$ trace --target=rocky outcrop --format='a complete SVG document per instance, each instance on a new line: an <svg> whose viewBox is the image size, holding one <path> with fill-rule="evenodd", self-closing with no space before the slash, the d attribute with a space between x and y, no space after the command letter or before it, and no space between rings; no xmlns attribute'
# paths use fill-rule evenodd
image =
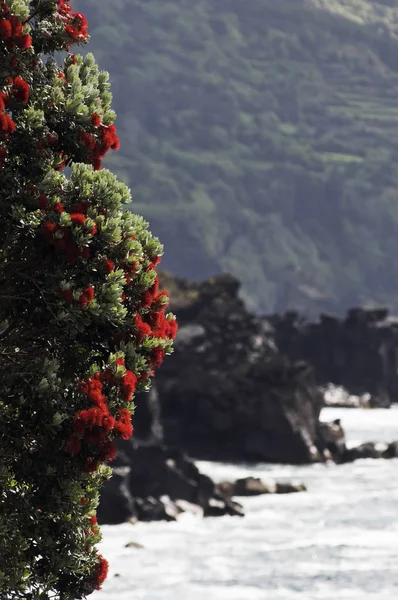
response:
<svg viewBox="0 0 398 600"><path fill-rule="evenodd" d="M179 450L172 450L160 444L145 444L138 440L119 442L118 454L113 469L113 477L103 486L98 512L98 521L103 524L114 524L131 521L175 520L180 513L188 511L196 512L205 516L220 515L243 515L242 507L231 499L230 495L222 493L208 476L201 474L195 464Z"/></svg>
<svg viewBox="0 0 398 600"><path fill-rule="evenodd" d="M190 511L208 516L243 515L242 507L233 500L233 496L304 491L302 484L269 483L253 478L217 484L200 472L188 455L197 458L226 461L277 462L298 464L326 460L342 463L361 458L398 457L398 443L388 445L365 444L348 450L340 422L322 423L318 420L324 400L311 368L301 357L310 358L308 339L318 339L310 326L286 325L287 321L269 320L251 315L239 298L239 282L231 276L222 276L200 283L192 283L165 275L163 283L170 291L173 302L171 307L178 315L180 327L175 344L175 352L159 371L150 393L137 395L134 421L135 435L132 440L119 442L117 459L113 465L113 476L103 487L98 513L99 523L120 523L129 520L175 520L181 512ZM319 340L310 352L320 351L317 364L318 382L326 372L327 351L322 352ZM355 340L360 328L375 330L370 339L379 339L377 327L360 324L351 316L351 322L343 327L352 332ZM337 349L344 336L335 323L327 326L334 332L328 340ZM350 380L353 390L360 391L358 364ZM371 357L378 346L375 342L363 355ZM333 367L337 383L344 372ZM279 351L278 344L282 347L287 356ZM364 368L366 361L357 359ZM381 386L376 393L381 397Z"/></svg>
<svg viewBox="0 0 398 600"><path fill-rule="evenodd" d="M179 449L167 447L164 443L163 429L160 417L160 405L156 387L154 384L149 394L137 394L134 421L135 434L133 438L127 441L119 440L116 460L111 463L113 474L103 487L98 508L98 519L100 524L117 524L129 521L175 520L181 512L191 512L205 516L215 516L230 515L243 516L243 509L230 495L222 492L209 477L201 473L192 460Z"/></svg>
<svg viewBox="0 0 398 600"><path fill-rule="evenodd" d="M277 315L267 318L274 330L275 341L280 351L292 360L305 360L313 366L317 382L323 386L331 383L344 388L349 395L361 397L368 407L389 407L391 403L398 401L398 320L388 315L388 311L383 309L377 310L351 309L343 319L322 314L318 322L310 323L293 312L281 316Z"/></svg>
<svg viewBox="0 0 398 600"><path fill-rule="evenodd" d="M180 326L174 354L158 372L156 380L161 406L161 417L166 445L179 447L195 458L235 461L301 463L323 460L320 450L322 431L318 422L323 398L315 383L311 367L303 361L293 361L281 355L276 348L268 322L249 313L238 296L239 282L233 277L225 275L200 283L191 283L166 276L165 286L170 289L173 300L172 309L177 312Z"/></svg>

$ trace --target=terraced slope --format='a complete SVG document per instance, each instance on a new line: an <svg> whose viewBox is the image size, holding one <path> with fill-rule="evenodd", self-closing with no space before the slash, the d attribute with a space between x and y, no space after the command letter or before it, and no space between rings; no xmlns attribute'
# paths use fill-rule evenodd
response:
<svg viewBox="0 0 398 600"><path fill-rule="evenodd" d="M369 1L359 0L165 0L82 0L75 2L90 19L93 49L101 65L111 71L122 148L110 164L134 189L135 209L146 216L166 246L165 266L178 274L200 279L227 270L241 278L250 307L265 311L294 307L313 313L325 308L340 311L353 304L388 304L398 309L398 263L395 259L398 246L398 0Z"/></svg>

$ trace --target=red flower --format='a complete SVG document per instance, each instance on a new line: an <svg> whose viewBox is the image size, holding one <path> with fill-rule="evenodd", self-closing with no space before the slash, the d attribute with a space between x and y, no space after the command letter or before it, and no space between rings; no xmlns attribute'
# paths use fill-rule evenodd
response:
<svg viewBox="0 0 398 600"><path fill-rule="evenodd" d="M22 34L23 27L22 22L20 18L12 14L9 18L12 28L12 32L13 36L17 36Z"/></svg>
<svg viewBox="0 0 398 600"><path fill-rule="evenodd" d="M30 88L29 84L20 77L16 77L13 82L13 85L10 93L14 99L25 104L28 102L30 92Z"/></svg>
<svg viewBox="0 0 398 600"><path fill-rule="evenodd" d="M101 555L99 555L99 562L96 569L95 578L95 582L98 586L97 589L99 589L101 585L105 580L107 578L109 567L109 565L106 559Z"/></svg>
<svg viewBox="0 0 398 600"><path fill-rule="evenodd" d="M14 37L16 46L21 49L26 49L31 47L32 45L32 39L30 35L28 34L23 34L25 35L21 35Z"/></svg>
<svg viewBox="0 0 398 600"><path fill-rule="evenodd" d="M55 213L62 214L60 213L64 212L64 208L61 202L58 202L52 207Z"/></svg>
<svg viewBox="0 0 398 600"><path fill-rule="evenodd" d="M106 415L103 417L102 424L102 435L107 436L114 427L115 423L115 418L111 415Z"/></svg>
<svg viewBox="0 0 398 600"><path fill-rule="evenodd" d="M92 161L93 170L98 171L100 170L102 165L102 161L100 158L96 157L94 157Z"/></svg>
<svg viewBox="0 0 398 600"><path fill-rule="evenodd" d="M141 304L142 308L149 308L151 305L153 301L153 296L149 290L147 290L142 294L141 299Z"/></svg>
<svg viewBox="0 0 398 600"><path fill-rule="evenodd" d="M165 356L165 350L159 347L155 347L151 352L150 355L150 359L151 363L154 368L158 367L162 364L164 356Z"/></svg>
<svg viewBox="0 0 398 600"><path fill-rule="evenodd" d="M125 440L129 439L133 434L133 428L131 422L131 416L130 412L126 409L119 409L118 413L119 419L115 423L114 429L115 433Z"/></svg>
<svg viewBox="0 0 398 600"><path fill-rule="evenodd" d="M42 224L42 228L43 234L46 238L50 239L53 235L57 229L57 225L53 222L47 221Z"/></svg>
<svg viewBox="0 0 398 600"><path fill-rule="evenodd" d="M171 339L175 339L178 329L178 324L176 320L172 318L173 319L168 320L169 330L168 337Z"/></svg>
<svg viewBox="0 0 398 600"><path fill-rule="evenodd" d="M72 304L74 299L72 291L69 289L65 289L67 290L62 290L62 294L67 302L70 304Z"/></svg>
<svg viewBox="0 0 398 600"><path fill-rule="evenodd" d="M81 449L81 443L79 439L73 436L67 438L64 444L65 450L70 454L73 456L77 456L79 453Z"/></svg>
<svg viewBox="0 0 398 600"><path fill-rule="evenodd" d="M0 131L3 135L3 137L8 138L10 133L14 132L16 128L16 125L8 114L1 112L0 113Z"/></svg>
<svg viewBox="0 0 398 600"><path fill-rule="evenodd" d="M107 439L103 440L99 449L99 457L98 457L100 461L113 461L116 457L117 450L116 446L111 440Z"/></svg>
<svg viewBox="0 0 398 600"><path fill-rule="evenodd" d="M120 357L116 359L115 364L119 366L124 366L125 364L124 358Z"/></svg>
<svg viewBox="0 0 398 600"><path fill-rule="evenodd" d="M91 150L94 150L96 143L95 138L90 134L84 131L83 130L80 134L80 140L83 144L84 145Z"/></svg>
<svg viewBox="0 0 398 600"><path fill-rule="evenodd" d="M70 5L64 0L57 0L58 8L59 13L64 16L65 16L72 12L72 9Z"/></svg>
<svg viewBox="0 0 398 600"><path fill-rule="evenodd" d="M99 127L101 124L101 117L96 113L94 113L93 115L92 113L91 120L94 127Z"/></svg>
<svg viewBox="0 0 398 600"><path fill-rule="evenodd" d="M3 39L6 39L12 36L12 27L10 21L6 19L1 19L0 22L0 34Z"/></svg>
<svg viewBox="0 0 398 600"><path fill-rule="evenodd" d="M115 266L112 260L108 259L105 259L104 264L105 271L108 273L110 273L115 270Z"/></svg>
<svg viewBox="0 0 398 600"><path fill-rule="evenodd" d="M135 315L135 325L137 332L137 336L139 340L140 341L151 333L151 328L148 324L143 322L142 317L139 315Z"/></svg>
<svg viewBox="0 0 398 600"><path fill-rule="evenodd" d="M88 287L84 289L83 293L87 298L90 303L94 298L95 294L94 287L92 286L88 286Z"/></svg>
<svg viewBox="0 0 398 600"><path fill-rule="evenodd" d="M72 213L70 216L72 224L81 226L85 224L86 218L83 214L79 213Z"/></svg>
<svg viewBox="0 0 398 600"><path fill-rule="evenodd" d="M99 406L103 406L105 399L105 398L99 389L92 389L88 391L88 395L91 400L96 404Z"/></svg>
<svg viewBox="0 0 398 600"><path fill-rule="evenodd" d="M123 386L122 394L125 401L130 402L136 387L137 379L135 375L130 370L126 370L125 374L122 379L122 388Z"/></svg>
<svg viewBox="0 0 398 600"><path fill-rule="evenodd" d="M0 111L4 111L5 109L8 104L9 99L6 93L4 92L0 92Z"/></svg>

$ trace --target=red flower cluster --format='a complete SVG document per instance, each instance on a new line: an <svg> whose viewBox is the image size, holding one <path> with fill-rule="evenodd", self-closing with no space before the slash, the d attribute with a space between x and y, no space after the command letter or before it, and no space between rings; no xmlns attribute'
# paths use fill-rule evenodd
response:
<svg viewBox="0 0 398 600"><path fill-rule="evenodd" d="M17 77L12 80L12 87L10 93L11 97L17 101L26 104L28 101L30 93L30 87L28 83L20 77Z"/></svg>
<svg viewBox="0 0 398 600"><path fill-rule="evenodd" d="M86 17L81 13L70 13L69 24L65 26L65 31L72 40L77 41L85 41L88 36L88 23Z"/></svg>
<svg viewBox="0 0 398 600"><path fill-rule="evenodd" d="M72 213L70 216L72 224L74 225L83 226L86 220L86 216L80 213Z"/></svg>
<svg viewBox="0 0 398 600"><path fill-rule="evenodd" d="M93 301L95 294L94 288L92 286L88 286L83 292L80 297L79 301L82 306L89 304Z"/></svg>
<svg viewBox="0 0 398 600"><path fill-rule="evenodd" d="M15 131L16 126L14 122L8 114L4 112L0 112L0 138L2 137L6 139L10 136L9 135Z"/></svg>
<svg viewBox="0 0 398 600"><path fill-rule="evenodd" d="M100 590L101 588L102 583L104 582L107 577L109 568L109 565L106 559L101 555L99 555L99 562L97 566L95 577L95 585L97 585L97 589Z"/></svg>
<svg viewBox="0 0 398 600"><path fill-rule="evenodd" d="M5 41L7 49L10 51L14 50L15 48L24 49L31 47L32 43L32 39L30 35L24 33L24 26L20 18L14 15L10 15L10 10L7 6L3 5L2 10L4 18L0 19L0 37Z"/></svg>
<svg viewBox="0 0 398 600"><path fill-rule="evenodd" d="M65 440L65 450L72 456L77 456L81 451L83 442L96 451L96 456L87 458L85 462L85 471L90 472L95 471L100 461L112 461L116 455L116 447L109 437L110 433L127 440L133 433L129 409L119 409L117 413L117 420L110 414L106 397L103 392L103 383L113 386L118 386L125 401L131 401L137 382L136 376L130 370L125 370L122 377L117 376L109 367L102 374L98 373L94 376L79 382L78 387L79 392L86 396L93 404L92 408L81 410L75 414L72 421L72 435ZM124 359L118 358L115 366L124 366Z"/></svg>
<svg viewBox="0 0 398 600"><path fill-rule="evenodd" d="M58 15L65 24L65 32L69 39L68 49L75 41L86 41L88 37L88 22L84 15L80 13L72 13L72 9L69 4L69 0L57 0Z"/></svg>
<svg viewBox="0 0 398 600"><path fill-rule="evenodd" d="M73 302L73 295L72 290L68 289L60 291L62 294L67 303L72 304Z"/></svg>
<svg viewBox="0 0 398 600"><path fill-rule="evenodd" d="M151 329L150 325L144 322L141 316L137 314L135 317L135 321L136 333L138 343L139 343L146 337L151 334Z"/></svg>
<svg viewBox="0 0 398 600"><path fill-rule="evenodd" d="M109 150L118 150L120 147L120 143L116 133L116 128L114 124L107 126L101 125L99 115L93 113L92 118L93 125L98 131L99 140L97 139L91 134L85 131L80 132L80 140L89 152L91 163L95 170L100 170L102 164L102 160Z"/></svg>
<svg viewBox="0 0 398 600"><path fill-rule="evenodd" d="M116 434L118 434L122 439L126 440L130 438L133 434L133 428L131 422L131 416L130 412L126 409L119 409L118 414L119 417L115 424L114 430Z"/></svg>
<svg viewBox="0 0 398 600"><path fill-rule="evenodd" d="M165 350L158 346L151 351L150 356L150 360L153 367L153 368L157 368L158 367L162 364L165 354Z"/></svg>
<svg viewBox="0 0 398 600"><path fill-rule="evenodd" d="M105 259L104 262L104 268L106 273L110 273L115 270L115 266L112 260L108 259Z"/></svg>

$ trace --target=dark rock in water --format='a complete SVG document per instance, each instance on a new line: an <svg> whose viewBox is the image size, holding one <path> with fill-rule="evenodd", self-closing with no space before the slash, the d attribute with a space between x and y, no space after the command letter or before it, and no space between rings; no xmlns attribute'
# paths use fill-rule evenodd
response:
<svg viewBox="0 0 398 600"><path fill-rule="evenodd" d="M343 319L322 315L318 322L311 323L300 317L297 313L291 312L282 316L276 315L267 318L274 328L276 343L280 351L294 360L307 360L314 368L317 382L323 386L331 383L346 389L349 395L361 396L368 394L368 406L372 408L388 408L392 402L398 401L398 319L389 317L386 309L375 310L351 309Z"/></svg>
<svg viewBox="0 0 398 600"><path fill-rule="evenodd" d="M199 507L205 516L218 514L243 515L241 506L231 501L228 496L223 497L216 489L214 482L208 477L200 473L194 463L179 450L173 450L161 445L147 444L138 440L118 441L119 448L117 462L128 462L129 466L113 468L114 475L104 486L101 493L98 515L100 524L114 524L133 519L142 521L175 520L181 512L188 511L196 512L193 507ZM120 472L124 468L122 480Z"/></svg>
<svg viewBox="0 0 398 600"><path fill-rule="evenodd" d="M371 442L367 442L353 448L347 449L345 453L342 458L342 462L350 462L361 459L378 459L382 458L386 450L379 444Z"/></svg>
<svg viewBox="0 0 398 600"><path fill-rule="evenodd" d="M132 548L139 549L143 549L144 547L142 544L132 541L125 544L125 548Z"/></svg>
<svg viewBox="0 0 398 600"><path fill-rule="evenodd" d="M211 498L209 502L204 511L204 516L209 517L215 517L227 515L234 516L239 516L243 517L244 515L243 509L241 505L227 498Z"/></svg>
<svg viewBox="0 0 398 600"><path fill-rule="evenodd" d="M398 458L398 440L394 442L390 443L387 448L383 453L383 458L387 459Z"/></svg>
<svg viewBox="0 0 398 600"><path fill-rule="evenodd" d="M262 479L253 477L246 477L248 478L239 479L234 482L228 482L228 481L217 484L217 488L222 493L228 496L255 496L269 494L281 494L294 493L306 491L306 487L302 483L263 481Z"/></svg>
<svg viewBox="0 0 398 600"><path fill-rule="evenodd" d="M159 416L160 408L155 385L149 395L140 394L136 399L137 407L134 420L135 437L127 441L119 440L116 460L112 464L114 476L102 487L98 510L98 517L100 524L116 524L129 520L152 521L163 520L174 521L181 512L189 511L207 516L228 515L242 515L243 511L240 505L232 501L230 497L219 492L211 478L199 472L198 468L181 450L170 448L163 444L163 431Z"/></svg>
<svg viewBox="0 0 398 600"><path fill-rule="evenodd" d="M171 308L177 311L180 327L175 346L175 353L158 372L156 381L159 393L165 445L180 447L194 457L214 460L283 462L299 464L323 459L318 447L322 433L319 424L319 414L324 400L315 383L311 368L303 361L293 361L279 354L275 346L269 324L264 320L248 313L238 296L239 282L231 276L221 276L201 283L190 283L174 278L161 282L172 291L173 304Z"/></svg>
<svg viewBox="0 0 398 600"><path fill-rule="evenodd" d="M301 483L289 482L277 482L276 485L276 493L279 494L286 494L297 493L307 491L307 489L305 485Z"/></svg>

